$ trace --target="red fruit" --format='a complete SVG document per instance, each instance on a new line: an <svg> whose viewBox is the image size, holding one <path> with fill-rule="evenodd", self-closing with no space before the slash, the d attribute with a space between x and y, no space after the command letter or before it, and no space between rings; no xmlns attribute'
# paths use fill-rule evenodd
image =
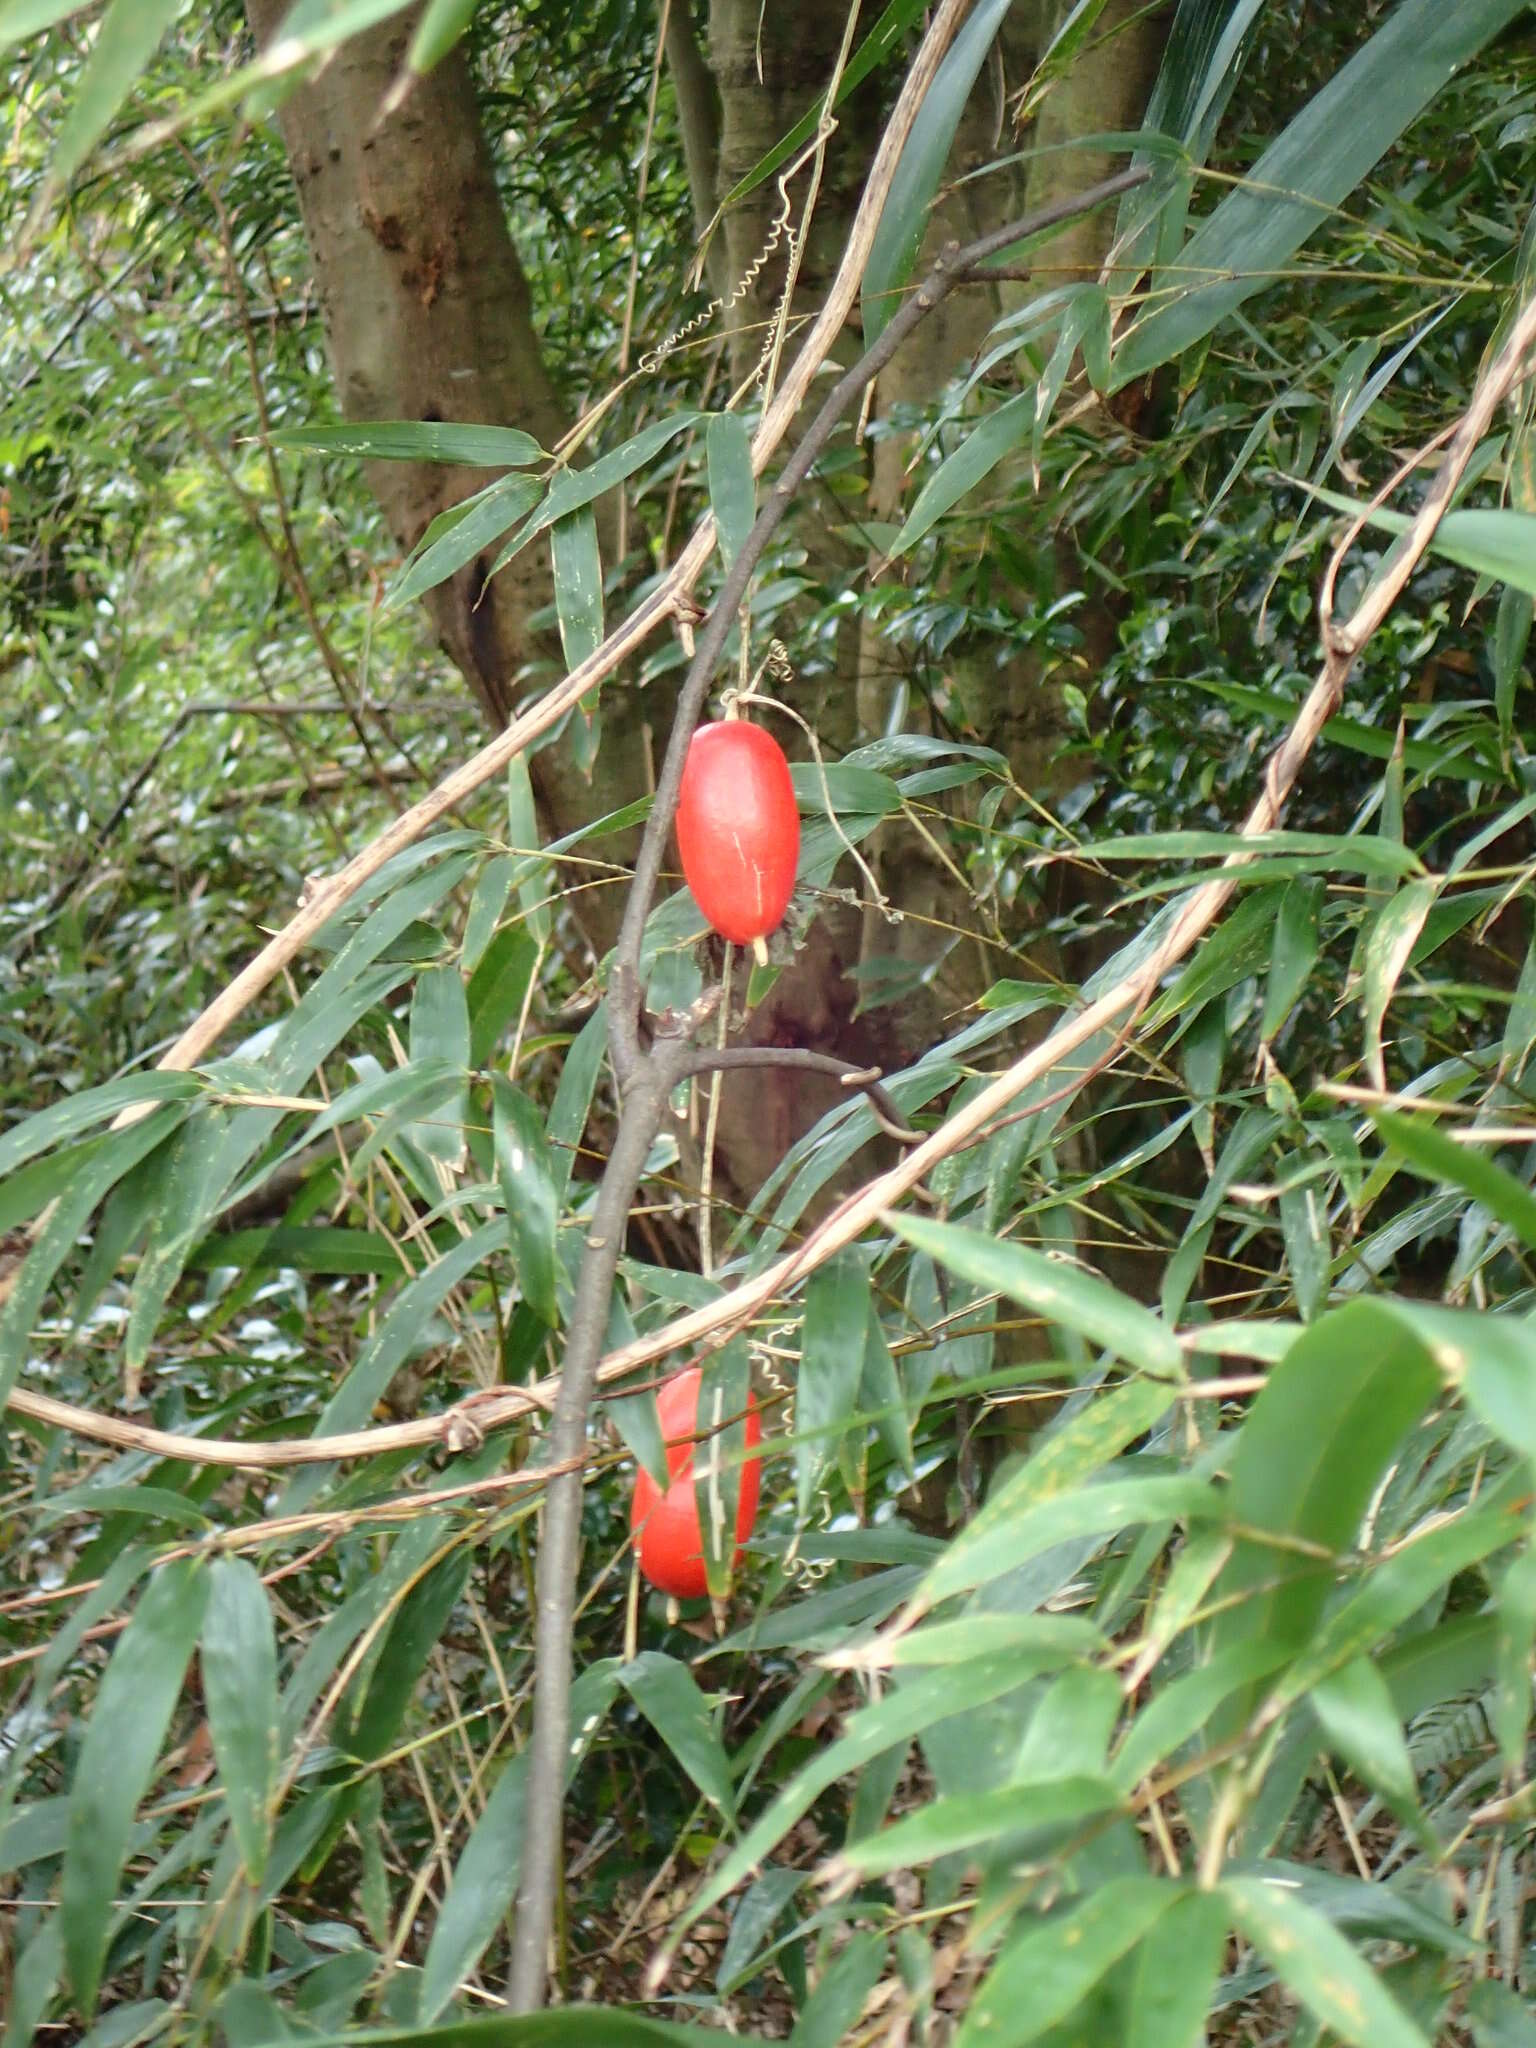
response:
<svg viewBox="0 0 1536 2048"><path fill-rule="evenodd" d="M675 1377L658 1393L657 1404L671 1480L665 1494L643 1467L637 1472L630 1522L642 1574L659 1590L679 1598L700 1598L707 1590L702 1539L695 1490L694 1459L701 1371L693 1366ZM739 1472L734 1563L741 1559L743 1542L755 1522L760 1490L760 1460L753 1455L744 1460ZM759 1445L762 1432L755 1399L749 1394L743 1435L749 1448Z"/></svg>
<svg viewBox="0 0 1536 2048"><path fill-rule="evenodd" d="M748 944L779 925L793 891L799 848L799 817L787 760L776 740L766 731L743 720L704 724L694 733L684 768L675 828L685 879L699 908L717 933L738 944Z"/></svg>

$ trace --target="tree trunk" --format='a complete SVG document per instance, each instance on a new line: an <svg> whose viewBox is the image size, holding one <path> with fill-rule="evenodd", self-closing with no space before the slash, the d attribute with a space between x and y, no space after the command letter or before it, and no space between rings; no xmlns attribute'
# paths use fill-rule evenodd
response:
<svg viewBox="0 0 1536 2048"><path fill-rule="evenodd" d="M349 421L422 420L517 426L550 449L570 426L541 356L526 280L508 229L466 59L456 50L416 83L398 110L381 119L379 111L401 71L415 22L414 12L346 42L312 82L291 93L279 113L319 288L338 403ZM491 731L505 724L518 698L518 676L530 663L559 661L558 639L532 631L530 617L553 598L547 546L528 549L492 579L493 546L425 597L440 643L467 680ZM561 835L643 793L645 756L636 694L611 685L603 706L609 740L589 783L564 745L545 747L529 764L549 829ZM394 462L368 464L368 480L400 550L412 548L435 516L490 482L495 473L460 466ZM586 891L583 922L599 949L611 938L618 916L617 890ZM247 0L252 29L263 44L287 12L287 0Z"/></svg>

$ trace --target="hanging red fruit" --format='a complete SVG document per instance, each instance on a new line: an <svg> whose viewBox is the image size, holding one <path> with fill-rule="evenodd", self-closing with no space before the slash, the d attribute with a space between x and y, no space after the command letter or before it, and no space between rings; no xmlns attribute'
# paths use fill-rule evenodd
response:
<svg viewBox="0 0 1536 2048"><path fill-rule="evenodd" d="M798 811L787 759L772 734L744 720L702 724L693 736L685 764L676 819L676 832L685 879L699 909L718 933L739 945L757 941L780 924L794 887L800 836Z"/></svg>
<svg viewBox="0 0 1536 2048"><path fill-rule="evenodd" d="M667 1453L669 1484L665 1493L643 1467L637 1473L630 1517L641 1572L656 1589L681 1599L701 1597L708 1590L695 1486L694 1459L701 1371L695 1366L675 1376L657 1395L657 1409ZM760 1459L750 1454L740 1466L735 1526L736 1544L733 1562L738 1562L756 1517L760 1487ZM743 1434L750 1453L761 1441L761 1424L754 1398L749 1394Z"/></svg>

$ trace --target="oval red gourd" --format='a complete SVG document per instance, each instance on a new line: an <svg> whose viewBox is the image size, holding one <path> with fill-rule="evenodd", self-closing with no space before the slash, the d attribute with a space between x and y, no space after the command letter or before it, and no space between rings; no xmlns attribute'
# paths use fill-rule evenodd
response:
<svg viewBox="0 0 1536 2048"><path fill-rule="evenodd" d="M671 1480L665 1492L642 1467L637 1474L630 1518L641 1572L656 1589L679 1598L699 1598L708 1590L695 1490L694 1453L701 1371L693 1366L676 1376L658 1393L657 1406ZM736 1547L733 1562L738 1562L756 1517L760 1488L760 1460L749 1455L740 1468L736 1520ZM749 1393L744 1435L749 1450L760 1443L762 1431L755 1400Z"/></svg>
<svg viewBox="0 0 1536 2048"><path fill-rule="evenodd" d="M772 734L744 720L702 724L693 736L685 764L676 819L676 834L686 883L700 910L718 934L738 944L748 944L772 931L781 922L794 887L800 836L799 817L787 759Z"/></svg>

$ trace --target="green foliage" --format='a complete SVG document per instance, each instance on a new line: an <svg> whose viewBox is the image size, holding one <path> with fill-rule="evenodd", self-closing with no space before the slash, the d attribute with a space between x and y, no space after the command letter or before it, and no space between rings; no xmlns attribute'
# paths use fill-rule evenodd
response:
<svg viewBox="0 0 1536 2048"><path fill-rule="evenodd" d="M1531 936L1530 413L1512 405L1472 462L1459 504L1351 677L1284 827L1246 842L1235 902L1135 1024L1081 1048L715 1356L700 1413L740 1416L751 1377L768 1425L764 1515L731 1580L739 1420L698 1478L715 1615L627 1590L632 1461L658 1464L652 1363L608 1384L587 1485L557 2013L495 2016L522 1853L543 1380L558 1369L616 1096L576 912L637 810L544 843L529 763L373 878L245 1024L245 1042L187 1075L142 1073L300 892L474 743L408 602L478 555L549 565L552 631L574 667L675 548L668 501L717 521L719 574L764 504L743 415L676 363L621 395L570 464L508 424L337 424L276 131L219 114L273 88L232 9L134 13L119 0L87 39L59 6L0 11L0 44L18 44L7 221L34 241L0 290L4 425L0 1227L30 1247L0 1306L0 1385L8 1394L0 1665L3 2048L44 2040L563 2042L909 2038L962 2043L1526 2042L1533 1568L1536 941ZM1316 589L1337 524L1458 413L1530 271L1535 76L1510 3L1399 6L1318 29L1315 9L1183 1L1117 232L1145 279L1047 288L1007 314L923 422L909 506L874 539L904 562L851 588L785 531L753 591L744 673L767 656L835 707L840 634L901 667L888 730L795 767L805 825L796 926L756 991L784 972L810 915L867 883L851 852L926 845L946 872L943 924L988 959L989 989L882 1080L904 1122L931 1133L1016 1052L1144 961L1218 861L1316 667ZM406 70L428 69L466 32L491 108L540 132L498 164L559 385L615 383L655 23L636 8L479 10L439 0L417 20ZM892 1141L885 1111L847 1090L752 1189L714 1192L713 1269L698 1271L691 1136L658 1141L607 1313L610 1351L657 1337L799 1244ZM920 123L864 279L868 323L905 280L995 13L976 10ZM507 468L389 561L356 458ZM674 324L687 206L665 93L637 267L637 332ZM1009 662L1060 697L1050 801L987 735L987 696ZM690 1002L720 969L682 892L650 920L651 1007ZM928 986L897 935L861 968L859 1016L877 1034ZM1345 618L1417 504L1419 479L1373 514L1338 584ZM891 7L845 81L894 61L920 10ZM510 1430L481 1442L473 1400L515 1386L538 1396ZM630 552L606 561L593 505L627 486ZM304 10L296 65L358 25L344 10ZM866 485L842 451L815 482L852 519ZM1093 8L1071 15L1037 88L1080 56ZM577 716L554 743L589 769L603 728ZM660 720L674 654L651 649L643 682ZM419 1424L296 1463L307 1440Z"/></svg>

